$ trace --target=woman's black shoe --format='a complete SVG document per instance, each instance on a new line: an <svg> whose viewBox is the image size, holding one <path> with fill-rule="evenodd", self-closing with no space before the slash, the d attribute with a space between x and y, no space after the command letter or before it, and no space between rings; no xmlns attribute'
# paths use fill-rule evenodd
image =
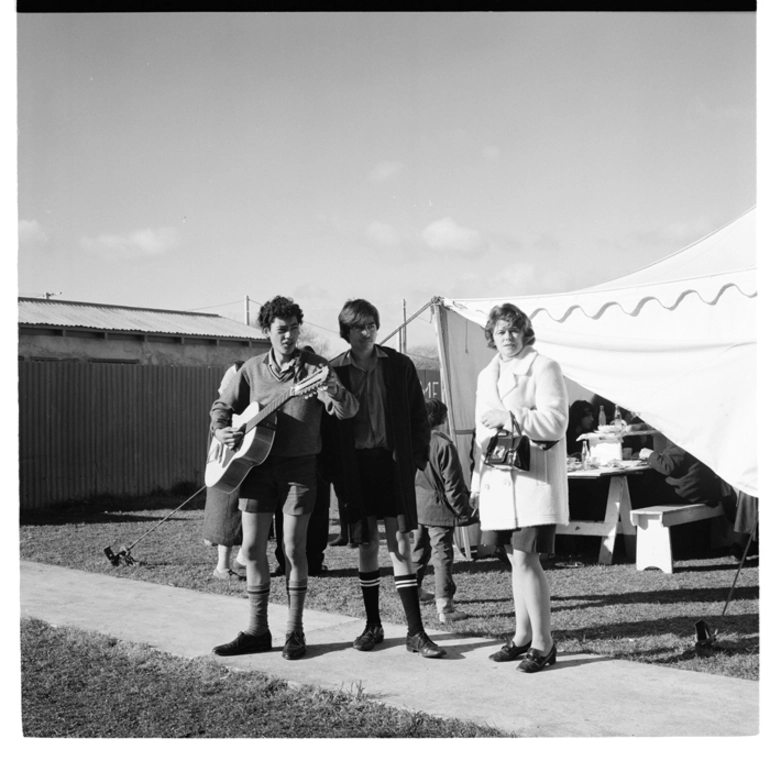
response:
<svg viewBox="0 0 770 761"><path fill-rule="evenodd" d="M530 648L532 643L530 642L521 646L517 646L513 644L513 639L511 642L504 645L499 651L494 653L489 656L489 659L496 662L510 662L524 655Z"/></svg>
<svg viewBox="0 0 770 761"><path fill-rule="evenodd" d="M525 660L520 663L517 667L517 671L521 671L527 673L535 673L540 671L547 666L555 664L556 660L556 643L554 642L549 653L544 655L539 649L532 648L528 651Z"/></svg>

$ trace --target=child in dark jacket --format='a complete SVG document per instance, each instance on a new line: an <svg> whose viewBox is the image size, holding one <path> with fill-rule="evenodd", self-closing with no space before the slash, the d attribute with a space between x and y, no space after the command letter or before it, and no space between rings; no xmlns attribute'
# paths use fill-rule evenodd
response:
<svg viewBox="0 0 770 761"><path fill-rule="evenodd" d="M421 586L431 554L435 577L435 601L441 624L465 618L466 614L456 610L454 605L455 583L452 576L454 529L457 519L468 519L472 514L469 498L469 493L464 480L457 450L451 440L437 429L446 421L447 408L440 400L430 399L426 403L431 429L429 461L424 471L417 470L415 482L419 528L414 531L413 557L422 601L433 599Z"/></svg>

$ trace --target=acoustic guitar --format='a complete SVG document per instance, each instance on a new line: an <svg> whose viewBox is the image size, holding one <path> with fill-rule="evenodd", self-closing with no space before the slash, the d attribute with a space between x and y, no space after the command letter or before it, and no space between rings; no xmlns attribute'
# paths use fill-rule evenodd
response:
<svg viewBox="0 0 770 761"><path fill-rule="evenodd" d="M277 423L277 410L292 398L299 396L310 397L323 385L329 374L329 366L323 366L320 370L291 386L286 392L262 408L258 402L253 402L239 415L233 415L231 427L243 431L244 435L240 443L232 449L219 441L216 437L212 438L207 460L204 479L206 486L230 494L238 487L251 469L262 464L268 456L273 444Z"/></svg>

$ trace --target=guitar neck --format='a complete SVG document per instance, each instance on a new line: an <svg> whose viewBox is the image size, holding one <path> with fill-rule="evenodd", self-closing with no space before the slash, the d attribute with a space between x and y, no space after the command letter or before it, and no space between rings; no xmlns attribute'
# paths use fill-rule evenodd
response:
<svg viewBox="0 0 770 761"><path fill-rule="evenodd" d="M247 433L257 426L295 395L292 388L282 395L270 402L255 415L247 424L244 432Z"/></svg>

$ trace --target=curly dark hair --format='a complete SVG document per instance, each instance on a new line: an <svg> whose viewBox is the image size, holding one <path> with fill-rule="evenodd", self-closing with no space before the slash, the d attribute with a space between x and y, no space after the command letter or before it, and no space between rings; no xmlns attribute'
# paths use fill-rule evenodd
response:
<svg viewBox="0 0 770 761"><path fill-rule="evenodd" d="M448 410L446 405L438 399L432 398L425 401L429 422L432 428L442 424L446 421Z"/></svg>
<svg viewBox="0 0 770 761"><path fill-rule="evenodd" d="M487 344L491 348L496 348L493 336L494 329L497 323L501 320L510 324L514 329L523 333L523 345L528 346L535 343L535 333L529 318L523 311L514 305L508 302L493 307L489 314L488 320L484 328L484 332Z"/></svg>
<svg viewBox="0 0 770 761"><path fill-rule="evenodd" d="M267 332L276 318L288 320L295 316L301 326L304 315L302 309L290 298L281 296L277 296L272 299L264 303L260 309L258 317L258 323L261 328Z"/></svg>
<svg viewBox="0 0 770 761"><path fill-rule="evenodd" d="M374 322L379 331L380 325L380 317L377 308L369 302L363 299L354 299L346 301L338 317L338 321L340 330L340 336L348 342L351 328L363 325L370 321Z"/></svg>

